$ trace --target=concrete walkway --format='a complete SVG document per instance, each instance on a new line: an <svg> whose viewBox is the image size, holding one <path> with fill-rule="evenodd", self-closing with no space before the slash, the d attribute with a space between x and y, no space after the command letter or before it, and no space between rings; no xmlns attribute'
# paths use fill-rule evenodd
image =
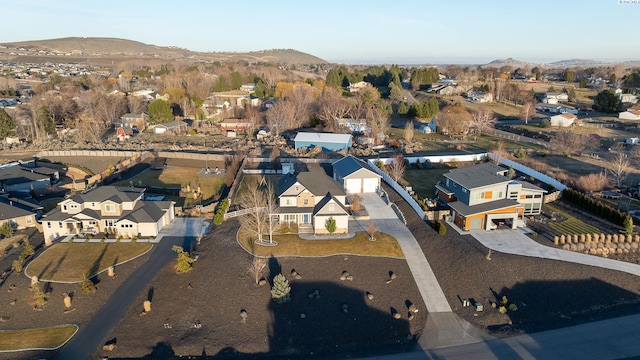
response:
<svg viewBox="0 0 640 360"><path fill-rule="evenodd" d="M640 276L640 265L601 257L596 255L590 255L582 253L559 249L550 246L546 246L538 243L527 236L528 229L524 228L513 229L501 229L496 231L472 230L467 232L461 231L454 225L450 223L450 226L462 234L467 234L471 235L486 247L499 252L525 256L551 259L576 263L620 271Z"/></svg>
<svg viewBox="0 0 640 360"><path fill-rule="evenodd" d="M404 254L409 267L428 311L427 322L419 341L421 348L427 349L454 346L482 341L482 334L470 325L465 323L454 314L422 250L414 236L399 218L395 211L376 194L361 194L363 204L369 214L369 220L358 220L361 225L366 228L366 224L373 222L381 232L384 232L396 238Z"/></svg>

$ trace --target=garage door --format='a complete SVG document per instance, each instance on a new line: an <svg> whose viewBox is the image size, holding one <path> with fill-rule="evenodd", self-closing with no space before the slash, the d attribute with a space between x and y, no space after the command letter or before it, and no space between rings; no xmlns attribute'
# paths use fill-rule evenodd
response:
<svg viewBox="0 0 640 360"><path fill-rule="evenodd" d="M364 179L363 180L363 192L366 193L372 193L376 192L378 185L378 179L376 178L366 178Z"/></svg>
<svg viewBox="0 0 640 360"><path fill-rule="evenodd" d="M470 230L481 229L482 225L482 218L471 218L469 224L469 228Z"/></svg>
<svg viewBox="0 0 640 360"><path fill-rule="evenodd" d="M361 191L361 186L362 184L361 179L348 179L347 178L345 187L347 193L360 193Z"/></svg>

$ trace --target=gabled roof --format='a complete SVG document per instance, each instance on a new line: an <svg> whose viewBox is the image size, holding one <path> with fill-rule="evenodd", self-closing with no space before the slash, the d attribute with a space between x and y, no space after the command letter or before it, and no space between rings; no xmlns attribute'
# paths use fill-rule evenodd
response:
<svg viewBox="0 0 640 360"><path fill-rule="evenodd" d="M157 222L164 215L166 211L170 206L171 201L139 201L133 210L129 211L129 213L121 217L119 221L126 220L136 223L144 223Z"/></svg>
<svg viewBox="0 0 640 360"><path fill-rule="evenodd" d="M280 196L290 188L297 182L314 195L316 196L320 196L329 192L335 195L345 195L344 189L334 180L322 172L318 171L312 172L303 172L296 175L290 174L280 179L278 186L278 195Z"/></svg>
<svg viewBox="0 0 640 360"><path fill-rule="evenodd" d="M26 216L35 214L34 213L15 206L10 205L0 201L0 220L8 220Z"/></svg>
<svg viewBox="0 0 640 360"><path fill-rule="evenodd" d="M347 134L323 133L297 132L296 136L293 141L317 142L330 143L348 143L351 139L353 135Z"/></svg>
<svg viewBox="0 0 640 360"><path fill-rule="evenodd" d="M350 175L361 169L364 169L370 172L379 177L382 177L376 173L369 168L368 165L352 156L353 155L349 155L345 157L332 164L334 173L337 173L342 178L348 177Z"/></svg>
<svg viewBox="0 0 640 360"><path fill-rule="evenodd" d="M86 202L94 202L99 203L108 200L119 204L133 201L139 197L145 190L144 188L124 187L122 188L114 186L101 186L82 194L77 194L71 197L70 199L77 203L82 204Z"/></svg>
<svg viewBox="0 0 640 360"><path fill-rule="evenodd" d="M326 213L321 215L348 215L349 213L347 209L330 193L327 193L323 199L317 203L313 210L314 216L326 206L332 200L339 206L335 207L333 213Z"/></svg>
<svg viewBox="0 0 640 360"><path fill-rule="evenodd" d="M15 165L0 169L0 182L8 185L17 184L34 181L48 180L50 177L46 175L41 174L35 169L27 168L19 165Z"/></svg>
<svg viewBox="0 0 640 360"><path fill-rule="evenodd" d="M472 166L454 169L451 170L443 175L465 188L472 189L512 181L508 178L497 174L507 170L491 162L484 163Z"/></svg>

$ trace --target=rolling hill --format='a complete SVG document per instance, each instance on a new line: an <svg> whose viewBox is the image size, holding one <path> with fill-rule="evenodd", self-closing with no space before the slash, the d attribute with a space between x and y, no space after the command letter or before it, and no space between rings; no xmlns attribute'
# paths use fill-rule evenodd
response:
<svg viewBox="0 0 640 360"><path fill-rule="evenodd" d="M154 58L178 60L192 60L266 62L280 64L298 65L305 64L324 64L328 62L312 55L291 49L277 49L248 52L197 52L182 48L158 46L125 39L88 37L69 37L67 38L14 42L0 44L0 53L2 57L10 61L41 62L51 61L55 59L60 60L59 56L65 56L66 59L95 59L102 58L128 60L135 58Z"/></svg>

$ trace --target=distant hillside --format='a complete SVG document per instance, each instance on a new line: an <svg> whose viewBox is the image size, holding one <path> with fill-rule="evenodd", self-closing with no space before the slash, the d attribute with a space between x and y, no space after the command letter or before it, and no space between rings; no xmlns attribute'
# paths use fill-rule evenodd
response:
<svg viewBox="0 0 640 360"><path fill-rule="evenodd" d="M326 61L315 56L291 49L285 49L267 50L243 53L237 52L196 52L181 48L151 45L131 40L112 38L80 37L70 37L66 38L5 43L0 44L0 53L10 60L19 61L21 57L27 57L32 61L40 57L45 61L51 61L52 57L60 55L83 58L107 58L120 57L124 60L134 57L151 57L169 59L237 61L242 60L250 62L266 62L280 64L291 64L295 65L308 64L326 64Z"/></svg>
<svg viewBox="0 0 640 360"><path fill-rule="evenodd" d="M535 66L535 64L523 61L517 60L512 58L508 58L506 59L500 59L494 60L484 65L481 66L484 67L493 67L498 68L504 66L510 66L514 68L515 69L516 68L528 66Z"/></svg>

